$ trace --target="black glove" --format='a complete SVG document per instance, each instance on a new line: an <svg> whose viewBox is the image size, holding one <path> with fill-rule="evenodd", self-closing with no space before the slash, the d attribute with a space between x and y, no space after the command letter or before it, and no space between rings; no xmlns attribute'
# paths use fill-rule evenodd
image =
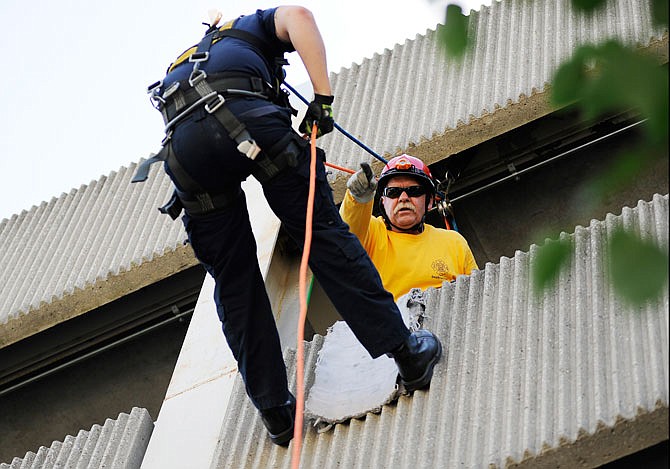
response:
<svg viewBox="0 0 670 469"><path fill-rule="evenodd" d="M316 94L315 95L314 99L309 105L304 118L299 127L300 132L308 134L311 134L312 130L312 123L316 121L317 129L317 138L332 131L334 126L334 121L332 115L332 109L331 105L334 99L334 96L327 96Z"/></svg>

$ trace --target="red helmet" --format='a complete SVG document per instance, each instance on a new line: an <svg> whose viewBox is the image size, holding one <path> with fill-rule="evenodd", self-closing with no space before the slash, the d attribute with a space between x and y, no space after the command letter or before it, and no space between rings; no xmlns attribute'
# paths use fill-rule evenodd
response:
<svg viewBox="0 0 670 469"><path fill-rule="evenodd" d="M427 212L430 204L436 192L436 187L429 168L418 158L405 154L393 158L386 164L381 173L378 182L377 188L378 194L382 194L386 186L391 178L400 175L415 177L423 185L428 189L429 193L425 199L425 211ZM391 226L403 232L412 232L416 230L422 233L426 212L421 221L414 226L408 229L402 229L392 224L383 204L382 198L379 198L379 205L380 212L386 224L387 229L391 230Z"/></svg>
<svg viewBox="0 0 670 469"><path fill-rule="evenodd" d="M434 194L436 189L434 180L428 166L423 163L420 159L406 154L402 154L393 158L386 164L381 172L378 182L378 191L383 191L389 180L394 176L403 175L415 176L421 182L428 187L430 193Z"/></svg>

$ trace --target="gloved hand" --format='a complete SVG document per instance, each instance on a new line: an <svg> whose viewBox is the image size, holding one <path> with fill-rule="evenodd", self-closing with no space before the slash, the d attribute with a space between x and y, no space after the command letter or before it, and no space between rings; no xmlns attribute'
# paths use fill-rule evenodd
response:
<svg viewBox="0 0 670 469"><path fill-rule="evenodd" d="M332 131L334 126L334 121L332 115L332 104L335 96L327 96L316 94L315 95L314 99L309 105L304 118L299 127L300 132L308 134L311 134L312 130L312 123L316 120L317 128L317 138Z"/></svg>
<svg viewBox="0 0 670 469"><path fill-rule="evenodd" d="M374 198L377 185L377 180L376 180L369 164L365 162L360 164L361 168L347 180L347 188L357 202L362 203L368 203Z"/></svg>

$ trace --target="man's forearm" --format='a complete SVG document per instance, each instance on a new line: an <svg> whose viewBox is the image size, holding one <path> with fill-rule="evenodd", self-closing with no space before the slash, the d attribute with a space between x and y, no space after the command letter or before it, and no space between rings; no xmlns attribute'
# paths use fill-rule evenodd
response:
<svg viewBox="0 0 670 469"><path fill-rule="evenodd" d="M328 73L325 46L321 35L312 13L307 8L292 6L277 7L275 14L275 24L277 35L281 40L291 43L298 53L308 73L315 93L326 96L332 95Z"/></svg>

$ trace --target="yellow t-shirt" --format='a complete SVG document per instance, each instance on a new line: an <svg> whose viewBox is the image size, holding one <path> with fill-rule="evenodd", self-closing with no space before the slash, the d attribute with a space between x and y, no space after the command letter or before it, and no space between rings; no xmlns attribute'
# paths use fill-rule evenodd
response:
<svg viewBox="0 0 670 469"><path fill-rule="evenodd" d="M430 287L440 287L444 281L454 281L457 275L470 274L472 270L478 268L473 255L464 237L456 231L440 229L427 224L423 232L419 234L399 233L388 230L382 217L372 217L373 202L359 204L347 190L340 209L340 215L360 241L378 270L385 288L394 295L395 300L413 288L426 289Z"/></svg>

